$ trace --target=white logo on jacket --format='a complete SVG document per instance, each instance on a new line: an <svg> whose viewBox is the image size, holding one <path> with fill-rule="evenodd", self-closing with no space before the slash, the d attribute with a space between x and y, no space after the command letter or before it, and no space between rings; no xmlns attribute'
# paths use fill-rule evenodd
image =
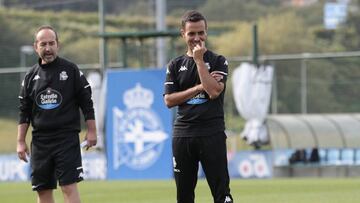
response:
<svg viewBox="0 0 360 203"><path fill-rule="evenodd" d="M39 75L35 75L35 78L34 76L33 80L37 80L41 78L40 77Z"/></svg>
<svg viewBox="0 0 360 203"><path fill-rule="evenodd" d="M205 64L208 70L210 70L210 68L211 68L209 63L207 61Z"/></svg>
<svg viewBox="0 0 360 203"><path fill-rule="evenodd" d="M185 66L181 66L178 72L188 71L187 70L189 69Z"/></svg>
<svg viewBox="0 0 360 203"><path fill-rule="evenodd" d="M66 71L62 71L60 74L60 80L63 80L64 81L68 79L68 75L67 75Z"/></svg>

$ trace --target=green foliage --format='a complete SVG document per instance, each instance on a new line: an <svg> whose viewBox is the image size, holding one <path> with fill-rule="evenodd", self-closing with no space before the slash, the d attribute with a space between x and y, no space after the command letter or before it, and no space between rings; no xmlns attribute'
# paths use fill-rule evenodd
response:
<svg viewBox="0 0 360 203"><path fill-rule="evenodd" d="M19 74L0 74L0 90L2 99L0 101L0 117L17 118L18 114L17 115L18 109L17 110L18 105L18 95L22 79L20 79L21 75Z"/></svg>
<svg viewBox="0 0 360 203"><path fill-rule="evenodd" d="M209 33L217 33L209 36L208 47L227 57L236 56L246 56L252 54L252 25L256 22L258 26L260 55L339 51L358 50L360 46L360 17L358 10L352 11L344 24L338 30L325 30L322 25L322 12L324 1L320 1L312 6L300 8L294 8L286 5L280 0L225 0L221 1L211 0L194 2L188 0L180 3L196 6L209 19ZM30 45L33 41L33 34L38 26L45 24L50 24L58 30L60 39L61 55L77 63L86 64L99 62L98 53L98 13L92 13L63 11L59 12L42 10L38 11L27 9L0 9L0 25L2 32L0 36L0 66L19 66L19 48L25 44ZM357 92L351 89L351 85L357 85L357 81L360 71L356 67L357 61L345 62L340 62L326 60L308 61L308 102L309 112L346 111L359 110ZM279 112L288 113L300 112L300 61L283 61L275 63L277 78ZM136 2L138 3L122 2L123 7L119 15L106 15L106 32L122 32L154 30L155 26L154 17L144 17L147 9L147 2ZM144 40L142 50L139 41L129 40L127 50L129 67L154 66L154 40ZM243 123L235 107L232 95L232 88L228 81L225 103L226 120L228 128L237 132L241 131ZM108 46L109 59L113 62L122 60L121 49L123 44L118 40L110 40ZM186 8L178 9L173 7L170 12L174 16L168 16L166 20L169 30L178 30L180 26L180 17ZM178 38L173 41L174 50L169 51L169 58L184 53L185 49L182 39ZM5 102L14 105L18 90L12 89L9 91L3 91L7 98L14 98ZM10 82L14 83L20 81L19 76L11 76L1 80L5 89L10 86L5 86ZM231 63L229 67L230 72L239 64ZM359 1L352 1L352 5L359 9ZM113 6L112 10L116 10L120 3L108 4ZM1 112L1 116L9 112L13 118L13 111ZM36 60L34 56L28 62ZM340 67L344 67L342 71L338 71ZM18 84L12 86L17 88Z"/></svg>
<svg viewBox="0 0 360 203"><path fill-rule="evenodd" d="M84 37L80 40L78 40L61 49L61 54L65 57L73 61L75 61L79 64L94 64L99 63L99 42L89 37ZM65 32L62 36L64 36Z"/></svg>
<svg viewBox="0 0 360 203"><path fill-rule="evenodd" d="M320 50L329 51L356 51L360 49L360 42L359 38L360 30L360 15L359 11L360 7L360 1L352 1L349 6L347 18L345 22L339 25L339 28L334 30L328 30L323 27L320 22L312 26L313 40L315 44L323 48ZM310 19L307 17L303 19Z"/></svg>
<svg viewBox="0 0 360 203"><path fill-rule="evenodd" d="M295 13L290 12L285 14L272 15L262 18L257 22L258 28L259 44L260 54L271 54L294 53L299 53L309 51L315 52L316 48L307 39L308 33L305 25L301 18L297 17ZM238 24L233 32L229 32L224 34L219 37L215 44L219 52L228 56L251 55L252 49L252 23L244 22Z"/></svg>
<svg viewBox="0 0 360 203"><path fill-rule="evenodd" d="M261 17L275 12L279 9L280 1L276 0L271 1L251 0L224 0L220 1L216 0L208 0L204 6L200 8L200 11L204 13L204 15L208 17L209 20L222 21L233 20L235 19L245 21L254 21Z"/></svg>
<svg viewBox="0 0 360 203"><path fill-rule="evenodd" d="M306 61L307 69L307 95L308 111L312 113L329 113L329 109L332 112L343 112L345 108L343 108L347 105L343 103L342 105L336 100L339 95L332 90L331 87L334 83L333 76L339 74L340 70L332 61L324 60L313 60L309 61ZM323 104L326 103L326 105Z"/></svg>
<svg viewBox="0 0 360 203"><path fill-rule="evenodd" d="M360 12L355 12L357 13L350 13L347 20L343 25L337 32L338 38L337 38L344 47L348 50L355 51L360 49L360 41L359 37L360 33Z"/></svg>
<svg viewBox="0 0 360 203"><path fill-rule="evenodd" d="M7 20L7 16L2 13L0 8L0 26L1 30L0 41L0 65L7 67L16 66L20 65L18 60L20 47L25 41L20 33L22 32L17 32L17 30L16 25L14 25L10 22Z"/></svg>
<svg viewBox="0 0 360 203"><path fill-rule="evenodd" d="M4 60L0 60L0 67L7 66L17 66L19 62L19 51L21 45L33 43L33 34L39 25L48 24L54 27L58 31L61 47L60 54L72 60L77 63L98 63L98 37L96 36L98 32L98 13L80 13L65 11L60 12L44 11L40 12L33 10L0 9L1 19L7 19L7 21L0 21L0 25L5 28L3 33L0 38L0 46L9 46L2 49ZM121 15L117 16L111 15L106 15L106 32L125 32L155 30L155 23L153 18L145 17L133 14L131 15ZM127 49L130 66L137 66L142 65L138 60L138 42L132 42L130 39L130 43ZM121 44L115 40L109 42L109 52L111 61L119 61ZM179 29L180 21L178 18L174 18L168 17L168 29ZM224 25L220 23L213 23L212 28L215 32L219 32L229 30L231 25ZM153 53L150 45L149 48L145 48L143 52L145 56L144 60L151 61L147 56L146 52ZM8 58L14 59L12 63L4 64ZM10 52L15 52L9 57ZM85 56L91 56L87 60ZM150 44L154 42L143 42ZM2 56L0 51L0 57Z"/></svg>
<svg viewBox="0 0 360 203"><path fill-rule="evenodd" d="M336 31L326 30L319 25L316 25L308 27L305 19L298 16L298 12L292 11L268 16L261 18L257 21L260 55L302 53L306 52L343 51L356 49L359 34L356 29L355 22L360 22L354 16L349 19L355 20L348 27ZM307 104L309 113L344 112L355 112L360 110L359 106L355 100L359 99L357 92L352 88L360 77L360 70L355 68L358 62L355 60L345 59L340 62L333 60L307 60ZM270 63L275 65L277 82L276 86L277 91L278 113L297 113L301 112L301 80L301 61L277 61ZM226 56L238 56L251 55L253 47L252 37L252 23L246 22L242 22L237 24L234 30L223 34L213 41L215 49Z"/></svg>
<svg viewBox="0 0 360 203"><path fill-rule="evenodd" d="M360 73L358 64L360 63L360 58L353 58L348 60L338 59L333 61L334 66L340 67L337 73L331 75L329 89L336 95L334 99L337 102L347 107L345 108L334 108L334 111L341 111L352 112L360 112L360 103L358 102L359 98L360 92L359 88L353 88L358 86L360 82Z"/></svg>
<svg viewBox="0 0 360 203"><path fill-rule="evenodd" d="M293 10L297 15L300 18L305 21L306 27L309 27L321 25L323 24L323 12L324 2L322 1L318 1L318 2L311 5L312 6L308 6L297 8L288 8L289 10Z"/></svg>

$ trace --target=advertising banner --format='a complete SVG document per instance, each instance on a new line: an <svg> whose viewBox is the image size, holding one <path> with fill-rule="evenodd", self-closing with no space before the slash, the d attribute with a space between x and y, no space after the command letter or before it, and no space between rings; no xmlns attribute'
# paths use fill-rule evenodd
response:
<svg viewBox="0 0 360 203"><path fill-rule="evenodd" d="M30 164L20 160L19 159L16 153L14 154L0 155L0 182L5 181L30 181ZM82 160L84 175L84 180L104 180L106 177L106 161L104 153L94 152L82 153Z"/></svg>
<svg viewBox="0 0 360 203"><path fill-rule="evenodd" d="M236 153L235 156L229 159L229 175L234 178L272 178L272 151L242 151Z"/></svg>
<svg viewBox="0 0 360 203"><path fill-rule="evenodd" d="M107 91L106 114L106 135L107 157L107 179L166 179L172 177L171 140L171 112L165 105L163 101L163 84L165 76L165 70L133 70L129 71L123 70L111 70L107 72Z"/></svg>
<svg viewBox="0 0 360 203"><path fill-rule="evenodd" d="M29 167L30 167L29 163L26 163L22 161L20 161L16 154L12 154L8 155L0 155L0 181L25 181L29 180Z"/></svg>

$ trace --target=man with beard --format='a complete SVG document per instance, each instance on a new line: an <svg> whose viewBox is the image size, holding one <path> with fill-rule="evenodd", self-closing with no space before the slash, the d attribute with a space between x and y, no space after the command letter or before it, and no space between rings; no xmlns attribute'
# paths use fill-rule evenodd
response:
<svg viewBox="0 0 360 203"><path fill-rule="evenodd" d="M174 174L177 190L177 203L194 203L195 196L194 191L197 183L198 167L200 161L213 196L214 203L232 203L233 199L230 193L228 167L227 169L226 139L223 106L225 87L228 70L228 63L224 57L216 54L206 48L205 43L207 36L207 24L206 20L202 14L196 11L188 11L183 15L182 20L181 35L187 46L186 54L171 60L167 67L164 97L165 104L170 108L176 106L178 107L177 117L174 124L172 145L173 155L173 166Z"/></svg>
<svg viewBox="0 0 360 203"><path fill-rule="evenodd" d="M17 140L17 151L19 159L28 162L27 156L31 154L31 176L32 188L38 195L38 203L54 203L53 191L57 186L58 181L64 197L64 202L69 203L80 203L80 196L77 187L77 183L83 180L83 173L79 141L80 123L80 107L82 111L87 124L86 145L87 148L94 146L97 142L93 103L91 99L91 88L85 77L76 65L58 56L59 45L58 36L55 30L49 26L41 26L35 33L34 49L39 56L38 62L27 73L22 83L19 97L20 101L19 111L19 120ZM30 123L32 127L31 153L30 152L25 140Z"/></svg>

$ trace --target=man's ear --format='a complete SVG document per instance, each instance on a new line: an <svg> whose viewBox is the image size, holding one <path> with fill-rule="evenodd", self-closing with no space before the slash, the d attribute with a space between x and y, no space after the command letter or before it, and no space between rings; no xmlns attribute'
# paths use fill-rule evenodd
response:
<svg viewBox="0 0 360 203"><path fill-rule="evenodd" d="M185 30L184 29L180 29L180 33L182 38L186 37L185 36Z"/></svg>

